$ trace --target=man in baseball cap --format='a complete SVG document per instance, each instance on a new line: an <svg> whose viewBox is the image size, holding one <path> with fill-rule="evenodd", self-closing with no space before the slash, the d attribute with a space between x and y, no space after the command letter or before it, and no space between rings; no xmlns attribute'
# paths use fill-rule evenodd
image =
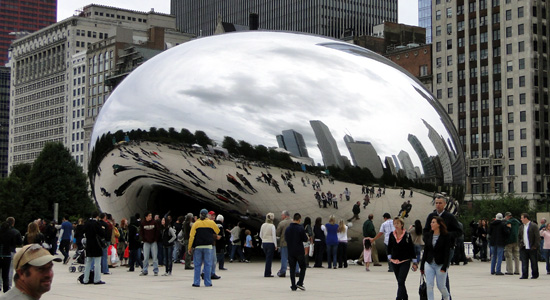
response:
<svg viewBox="0 0 550 300"><path fill-rule="evenodd" d="M42 295L50 290L53 279L53 261L57 262L61 262L62 260L51 255L48 250L44 249L40 244L31 244L25 246L16 253L13 259L13 265L16 273L14 274L15 288L9 291L0 298L13 299L28 299L29 297L33 299L39 299Z"/></svg>

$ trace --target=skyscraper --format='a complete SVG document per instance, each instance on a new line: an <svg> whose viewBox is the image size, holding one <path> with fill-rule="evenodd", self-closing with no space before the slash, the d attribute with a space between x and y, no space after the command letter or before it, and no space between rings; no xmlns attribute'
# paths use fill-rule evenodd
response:
<svg viewBox="0 0 550 300"><path fill-rule="evenodd" d="M547 19L550 14L550 7L546 1L475 1L454 0L434 2L432 8L433 32L434 92L453 120L462 143L467 165L466 196L471 197L481 194L497 194L503 192L513 192L528 199L537 199L550 187L550 159L548 99L548 89L550 78L547 74L550 51L548 44Z"/></svg>
<svg viewBox="0 0 550 300"><path fill-rule="evenodd" d="M420 27L422 27L426 28L426 42L427 44L431 44L432 40L432 0L418 0L418 23Z"/></svg>
<svg viewBox="0 0 550 300"><path fill-rule="evenodd" d="M290 129L288 130L283 130L281 135L277 135L277 140L280 148L283 148L290 152L294 155L298 157L309 157L306 146L305 141L302 135L294 130Z"/></svg>
<svg viewBox="0 0 550 300"><path fill-rule="evenodd" d="M398 0L363 0L349 1L327 0L281 0L275 1L268 0L171 0L171 14L176 16L177 28L182 31L204 36L213 35L218 15L222 17L224 21L242 25L247 25L249 21L249 13L255 13L259 15L259 29L295 31L310 33L339 38L346 32L352 32L356 35L370 35L373 31L373 26L383 23L384 21L397 22L398 12Z"/></svg>
<svg viewBox="0 0 550 300"><path fill-rule="evenodd" d="M383 169L382 164L378 155L374 147L370 142L362 141L356 141L349 135L345 135L344 140L348 149L354 165L361 168L368 168L375 177L380 178L383 174Z"/></svg>
<svg viewBox="0 0 550 300"><path fill-rule="evenodd" d="M10 86L10 68L6 67L0 66L0 178L7 176L8 164L8 152L9 130L9 106L10 92L9 94Z"/></svg>
<svg viewBox="0 0 550 300"><path fill-rule="evenodd" d="M311 120L310 123L316 137L318 143L318 147L321 153L325 167L334 166L338 167L343 169L345 165L334 138L329 129L322 121L316 120Z"/></svg>
<svg viewBox="0 0 550 300"><path fill-rule="evenodd" d="M41 151L46 142L61 142L69 149L76 162L84 166L85 153L88 148L85 136L85 119L89 118L88 126L91 127L111 89L106 83L107 78L116 75L121 64L117 64L117 58L120 52L125 57L134 57L121 50L138 41L144 46L150 43L152 35L161 34L164 38L161 43L162 51L169 45L174 45L190 40L192 36L175 31L175 17L168 15L151 12L147 13L96 5L87 5L80 14L44 28L14 41L12 47L12 71L10 109L10 135L8 161L9 172L13 165L21 163L32 163ZM132 62L134 67L143 61L135 58ZM128 32L122 32L119 27L133 29ZM96 54L88 57L92 51Z"/></svg>
<svg viewBox="0 0 550 300"><path fill-rule="evenodd" d="M415 168L409 155L406 151L402 150L398 153L398 157L404 170L407 177L411 180L416 179L417 177L417 173L415 172Z"/></svg>
<svg viewBox="0 0 550 300"><path fill-rule="evenodd" d="M409 134L408 136L408 140L420 159L424 173L426 177L432 177L436 176L435 169L435 168L432 161L428 155L423 145L422 144L415 135Z"/></svg>
<svg viewBox="0 0 550 300"><path fill-rule="evenodd" d="M57 0L4 0L0 2L0 66L5 65L8 61L8 50L12 41L16 38L17 32L33 32L56 22L57 12Z"/></svg>

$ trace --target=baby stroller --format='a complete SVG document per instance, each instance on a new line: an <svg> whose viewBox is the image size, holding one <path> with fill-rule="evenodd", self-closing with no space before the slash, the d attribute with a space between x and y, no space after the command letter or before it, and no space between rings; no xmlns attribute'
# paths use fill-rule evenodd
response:
<svg viewBox="0 0 550 300"><path fill-rule="evenodd" d="M83 248L77 250L73 257L73 261L69 267L69 271L72 273L76 272L76 271L78 267L78 272L83 272L85 267L84 265L85 263L85 238L82 239Z"/></svg>

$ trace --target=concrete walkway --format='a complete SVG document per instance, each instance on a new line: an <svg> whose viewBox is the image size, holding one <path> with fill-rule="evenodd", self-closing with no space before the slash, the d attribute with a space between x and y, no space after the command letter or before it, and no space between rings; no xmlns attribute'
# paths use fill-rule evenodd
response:
<svg viewBox="0 0 550 300"><path fill-rule="evenodd" d="M102 279L107 284L99 286L78 284L76 279L81 273L69 273L67 265L56 263L54 269L55 275L52 290L44 295L41 299L149 299L281 299L285 298L318 299L395 299L397 284L393 273L389 273L385 263L380 267L371 267L371 272L365 272L364 266L352 265L345 269L324 269L311 268L307 270L305 282L306 291L291 291L288 271L286 278L263 278L264 263L257 258L250 263L226 263L227 271L216 271L223 279L213 281L213 287L192 287L193 271L184 269L180 263L174 266L173 275L169 277L159 276L155 277L152 272L147 276L139 276L139 269L132 273L127 272L127 268L121 267L111 269L112 275L103 275ZM490 263L475 261L465 265L450 267L451 288L453 299L522 299L526 297L530 299L544 299L550 285L550 275L546 274L545 263L539 263L540 278L533 280L519 280L519 275L490 276ZM410 299L418 299L418 286L420 273L410 271L407 283ZM277 260L273 267L274 275L280 265ZM440 299L436 289L436 299ZM162 267L160 275L165 271Z"/></svg>

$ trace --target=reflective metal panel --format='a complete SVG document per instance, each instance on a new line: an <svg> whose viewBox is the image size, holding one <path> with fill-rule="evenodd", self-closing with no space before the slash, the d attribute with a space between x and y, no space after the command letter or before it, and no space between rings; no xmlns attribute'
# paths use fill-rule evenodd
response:
<svg viewBox="0 0 550 300"><path fill-rule="evenodd" d="M464 178L464 160L454 127L442 107L421 83L388 60L365 49L339 41L316 36L277 32L245 32L197 39L166 51L143 64L119 85L102 108L93 131L89 174L96 200L102 209L119 218L148 210L179 215L190 210L195 214L203 207L224 214L227 219L246 221L251 227L261 224L266 213L287 210L314 217L335 214L338 219L349 219L353 203L364 200L360 184L381 185L399 182L425 189L426 196L438 188L460 196ZM323 178L325 183L318 188L320 193L344 194L339 208L320 208L314 197L317 188L311 185ZM276 181L281 192L264 179L270 175ZM352 191L349 203L345 199L345 187ZM349 235L360 236L359 225ZM286 184L290 180L293 190Z"/></svg>

